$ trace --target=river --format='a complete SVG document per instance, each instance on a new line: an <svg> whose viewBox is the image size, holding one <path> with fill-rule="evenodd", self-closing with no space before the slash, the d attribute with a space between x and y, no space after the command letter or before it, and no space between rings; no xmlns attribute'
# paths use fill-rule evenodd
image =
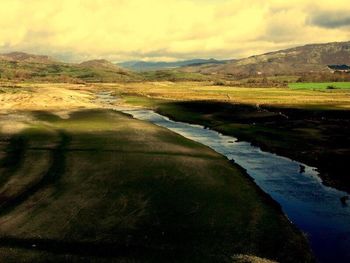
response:
<svg viewBox="0 0 350 263"><path fill-rule="evenodd" d="M326 263L331 262L350 262L350 206L341 202L340 198L347 195L347 193L324 185L315 168L309 166L275 154L263 151L259 147L252 146L249 142L239 141L234 137L221 134L213 130L207 129L202 126L174 121L151 110L118 107L110 106L114 109L131 115L137 119L150 122L166 128L187 138L205 145L232 160L245 169L259 187L280 204L284 212L293 223L306 234L310 241L311 247L318 261ZM99 102L113 102L112 96L108 93L100 93Z"/></svg>

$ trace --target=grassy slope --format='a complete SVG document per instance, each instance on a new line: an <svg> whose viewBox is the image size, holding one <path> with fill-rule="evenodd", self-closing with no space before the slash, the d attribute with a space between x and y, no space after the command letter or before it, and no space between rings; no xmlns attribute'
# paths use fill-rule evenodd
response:
<svg viewBox="0 0 350 263"><path fill-rule="evenodd" d="M108 111L82 111L74 113L69 119L63 119L46 112L32 113L36 120L31 127L12 137L2 133L0 143L2 160L1 170L6 176L0 183L1 208L0 215L0 259L8 262L62 260L101 261L136 262L143 261L222 262L235 253L254 254L287 262L308 262L311 258L304 238L290 225L288 221L238 168L233 166L225 159L211 150L159 127L132 119L122 114Z"/></svg>
<svg viewBox="0 0 350 263"><path fill-rule="evenodd" d="M297 90L282 88L259 89L204 86L192 83L174 84L156 84L152 84L120 86L115 88L116 92L123 95L126 103L151 107L162 113L175 119L195 123L199 123L224 133L234 135L241 139L249 141L269 151L278 153L319 168L322 176L328 184L350 191L350 178L343 171L347 169L347 161L350 155L350 143L348 135L350 131L350 114L348 110L350 106L349 89L323 90Z"/></svg>
<svg viewBox="0 0 350 263"><path fill-rule="evenodd" d="M328 71L327 65L338 64L350 64L350 42L332 42L334 43L314 44L287 49L263 54L237 60L221 65L201 66L185 68L183 69L191 72L214 73L230 74L238 76L241 75L250 76L257 76L259 71L265 75L271 76L278 75L298 75L302 73L316 72L317 74Z"/></svg>
<svg viewBox="0 0 350 263"><path fill-rule="evenodd" d="M21 81L30 81L63 82L75 83L86 82L102 82L106 83L113 82L124 82L157 81L205 81L209 79L209 77L198 73L188 73L175 70L162 70L143 72L133 72L118 68L112 64L108 66L109 61L90 61L79 64L72 64L57 62L40 63L36 62L20 61L9 61L0 59L0 80Z"/></svg>
<svg viewBox="0 0 350 263"><path fill-rule="evenodd" d="M22 61L12 61L0 60L0 79L4 80L27 81L39 81L62 82L123 82L139 80L140 78L138 75L131 72L116 70L101 67L99 68L86 66L82 66L77 64L68 64L57 62L45 63L41 63Z"/></svg>

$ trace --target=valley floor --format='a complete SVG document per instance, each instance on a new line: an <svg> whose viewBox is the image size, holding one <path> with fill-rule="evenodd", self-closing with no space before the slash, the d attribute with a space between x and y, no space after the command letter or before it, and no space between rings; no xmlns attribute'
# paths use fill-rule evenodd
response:
<svg viewBox="0 0 350 263"><path fill-rule="evenodd" d="M265 150L279 154L318 168L320 175L325 183L346 191L350 192L350 178L346 172L348 168L348 161L350 157L350 102L350 89L320 90L305 89L299 90L284 88L243 88L212 86L199 83L176 83L163 82L157 83L114 85L107 85L103 88L108 88L121 98L120 103L151 108L175 120L200 124L211 128L227 135L231 135L259 146Z"/></svg>
<svg viewBox="0 0 350 263"><path fill-rule="evenodd" d="M23 84L1 86L0 93L0 260L10 262L46 262L51 261L104 262L228 262L243 260L260 260L253 257L235 255L253 255L283 262L313 262L306 239L289 221L274 202L260 191L241 169L210 149L157 126L133 119L127 115L106 109L94 101L94 92L114 87L107 85Z"/></svg>

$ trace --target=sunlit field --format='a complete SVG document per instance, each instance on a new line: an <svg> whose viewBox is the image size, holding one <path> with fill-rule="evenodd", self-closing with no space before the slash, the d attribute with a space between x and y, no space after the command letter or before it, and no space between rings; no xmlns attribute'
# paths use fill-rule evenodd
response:
<svg viewBox="0 0 350 263"><path fill-rule="evenodd" d="M160 99L179 100L196 100L219 101L255 105L277 106L284 107L311 108L320 109L350 109L350 89L322 89L318 90L308 89L280 88L252 88L215 86L209 83L187 82L174 83L172 82L147 82L145 83L112 84L104 86L113 88L114 91L125 96L130 96L135 95ZM104 87L102 83L100 87Z"/></svg>

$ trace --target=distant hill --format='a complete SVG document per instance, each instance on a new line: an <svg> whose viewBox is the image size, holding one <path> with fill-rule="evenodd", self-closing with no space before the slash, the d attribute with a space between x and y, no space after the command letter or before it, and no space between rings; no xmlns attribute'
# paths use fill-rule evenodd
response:
<svg viewBox="0 0 350 263"><path fill-rule="evenodd" d="M204 65L188 66L181 70L188 72L194 72L208 74L243 75L251 76L254 75L294 75L313 72L328 72L328 65L337 65L350 64L350 41L348 42L338 42L322 44L312 44L264 54L250 57L233 61L220 65Z"/></svg>
<svg viewBox="0 0 350 263"><path fill-rule="evenodd" d="M140 79L140 77L136 74L120 67L106 60L94 60L88 61L78 64L59 62L47 56L36 55L19 52L11 52L13 53L0 54L0 79L7 80L20 80L43 81L74 82L108 82L131 81Z"/></svg>
<svg viewBox="0 0 350 263"><path fill-rule="evenodd" d="M118 66L107 60L103 59L98 59L94 60L91 60L80 63L79 65L83 67L99 69L105 69L113 71L122 72L127 72L127 70L123 69L124 68Z"/></svg>
<svg viewBox="0 0 350 263"><path fill-rule="evenodd" d="M209 59L191 59L193 60L189 60L170 62L157 62L135 61L129 61L120 63L116 63L121 67L136 71L146 71L157 70L172 69L187 66L198 66L211 64L212 65L224 64L228 61L223 60Z"/></svg>
<svg viewBox="0 0 350 263"><path fill-rule="evenodd" d="M246 79L257 76L272 76L276 75L297 76L299 81L322 81L326 80L343 81L350 79L350 74L346 73L348 69L331 69L350 65L350 41L321 44L313 44L277 51L236 60L197 59L173 62L156 62L132 61L115 64L103 59L91 60L78 64L61 62L47 56L36 55L20 52L14 52L0 55L0 80L16 80L70 82L119 82L142 81L158 81L162 80L173 81L197 81L225 79ZM341 76L331 72L343 72Z"/></svg>
<svg viewBox="0 0 350 263"><path fill-rule="evenodd" d="M0 60L12 61L19 62L38 63L43 63L48 64L58 62L52 58L51 58L48 56L39 55L29 54L22 52L10 52L12 53L0 54Z"/></svg>

